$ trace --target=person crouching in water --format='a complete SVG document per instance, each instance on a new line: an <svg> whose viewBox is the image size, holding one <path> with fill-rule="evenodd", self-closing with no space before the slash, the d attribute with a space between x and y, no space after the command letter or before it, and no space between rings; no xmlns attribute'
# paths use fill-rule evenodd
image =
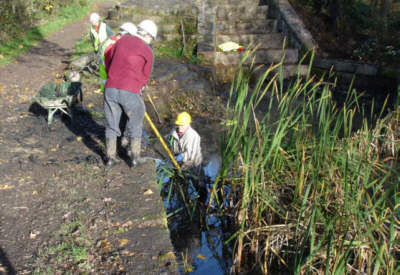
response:
<svg viewBox="0 0 400 275"><path fill-rule="evenodd" d="M183 112L178 114L175 122L175 126L170 133L170 138L169 139L176 161L181 164L181 168L188 180L192 183L198 194L200 203L205 203L207 195L206 188L202 176L202 164L203 158L201 150L201 139L199 134L191 126L192 119L189 113Z"/></svg>
<svg viewBox="0 0 400 275"><path fill-rule="evenodd" d="M105 85L104 106L106 121L106 165L108 168L120 162L116 155L116 145L117 137L121 136L121 131L119 126L122 110L126 113L128 120L126 126L126 130L130 139L131 163L132 167L145 162L145 158L140 157L143 120L145 112L145 105L141 96L141 93L148 81L152 70L153 62L153 52L149 45L156 37L157 33L157 27L152 20L144 20L138 25L137 37L127 34L121 37L115 44L105 55L106 70L108 77Z"/></svg>
<svg viewBox="0 0 400 275"><path fill-rule="evenodd" d="M182 164L182 170L191 170L194 174L199 175L201 171L202 160L203 160L201 149L201 139L199 135L191 126L192 120L190 114L186 112L181 112L183 113L178 114L177 118L175 122L176 127L174 127L170 133L170 144L172 148L175 155L176 160Z"/></svg>

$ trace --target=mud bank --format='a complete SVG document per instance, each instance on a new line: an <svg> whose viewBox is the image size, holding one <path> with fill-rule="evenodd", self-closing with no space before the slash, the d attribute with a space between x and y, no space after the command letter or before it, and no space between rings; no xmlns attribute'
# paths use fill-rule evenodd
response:
<svg viewBox="0 0 400 275"><path fill-rule="evenodd" d="M173 250L166 224L165 213L156 183L154 166L151 162L133 170L125 162L106 173L103 162L104 122L102 111L102 95L95 93L97 87L84 84L84 104L78 109L74 122L63 116L57 114L49 130L45 120L46 112L30 100L42 85L50 81L60 81L59 75L63 74L64 62L71 54L74 44L86 34L88 18L84 18L55 34L14 62L1 68L0 81L1 116L0 131L0 214L0 274L61 274L68 271L77 274L174 274L176 269ZM105 15L108 8L115 5L114 1L99 2L96 10ZM125 151L120 147L120 158L126 160Z"/></svg>

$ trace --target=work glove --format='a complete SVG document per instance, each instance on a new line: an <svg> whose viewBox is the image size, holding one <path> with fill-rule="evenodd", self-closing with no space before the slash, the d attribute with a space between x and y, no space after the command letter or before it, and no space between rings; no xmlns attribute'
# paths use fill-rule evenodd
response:
<svg viewBox="0 0 400 275"><path fill-rule="evenodd" d="M178 162L182 162L183 160L183 154L182 153L180 154L175 155L175 160Z"/></svg>

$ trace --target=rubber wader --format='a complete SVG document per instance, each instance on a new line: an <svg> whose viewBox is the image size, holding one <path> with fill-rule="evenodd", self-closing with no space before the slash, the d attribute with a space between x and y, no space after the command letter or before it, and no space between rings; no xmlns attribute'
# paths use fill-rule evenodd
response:
<svg viewBox="0 0 400 275"><path fill-rule="evenodd" d="M117 146L116 139L106 139L106 154L107 160L106 165L107 167L111 167L115 165L120 163L120 161L116 156L116 148Z"/></svg>
<svg viewBox="0 0 400 275"><path fill-rule="evenodd" d="M132 160L131 165L132 163L132 167L134 167L138 165L140 165L146 162L146 158L144 158L140 157L141 145L141 138L132 138L130 141L130 156Z"/></svg>

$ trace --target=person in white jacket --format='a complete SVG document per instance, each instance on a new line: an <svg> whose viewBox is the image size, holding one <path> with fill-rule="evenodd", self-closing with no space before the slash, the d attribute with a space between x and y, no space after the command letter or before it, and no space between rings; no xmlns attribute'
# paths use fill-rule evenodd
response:
<svg viewBox="0 0 400 275"><path fill-rule="evenodd" d="M90 33L89 31L91 41L94 48L96 54L99 50L99 47L112 36L114 35L114 34L111 28L105 23L101 21L100 20L100 15L96 13L92 13L90 16Z"/></svg>
<svg viewBox="0 0 400 275"><path fill-rule="evenodd" d="M191 117L188 112L179 113L175 122L176 127L173 128L170 134L170 144L175 155L176 160L182 164L182 170L188 170L190 169L198 173L201 171L201 166L203 159L201 149L201 139L199 135L190 125L192 121Z"/></svg>

